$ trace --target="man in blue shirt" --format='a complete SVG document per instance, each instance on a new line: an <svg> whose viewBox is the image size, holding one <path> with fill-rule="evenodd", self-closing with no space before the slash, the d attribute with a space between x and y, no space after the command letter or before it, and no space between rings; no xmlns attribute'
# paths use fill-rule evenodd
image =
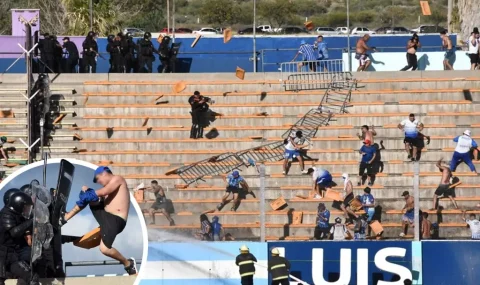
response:
<svg viewBox="0 0 480 285"><path fill-rule="evenodd" d="M477 148L478 146L475 140L472 139L470 130L465 130L462 136L457 136L452 140L457 143L451 162L450 166L450 170L454 172L459 164L462 162L465 162L473 173L476 173L476 169L472 161L470 153L472 148Z"/></svg>
<svg viewBox="0 0 480 285"><path fill-rule="evenodd" d="M213 240L216 241L221 241L223 236L223 228L221 223L219 223L219 219L218 216L214 216L212 219L211 227L212 227Z"/></svg>
<svg viewBox="0 0 480 285"><path fill-rule="evenodd" d="M363 183L362 178L365 173L365 169L367 172L368 187L373 185L371 178L374 175L373 170L373 164L372 164L375 159L376 154L377 150L374 146L371 145L371 141L369 140L365 140L364 144L360 149L360 153L362 157L359 168L359 177L358 186L361 186Z"/></svg>
<svg viewBox="0 0 480 285"><path fill-rule="evenodd" d="M363 208L366 213L368 217L366 222L371 222L375 213L375 200L372 194L371 195L371 190L368 186L364 189L364 193L360 198Z"/></svg>
<svg viewBox="0 0 480 285"><path fill-rule="evenodd" d="M330 227L329 222L330 215L330 211L326 208L324 203L319 203L317 211L317 215L316 222L317 226L315 228L314 234L314 238L317 240L322 240L328 237Z"/></svg>
<svg viewBox="0 0 480 285"><path fill-rule="evenodd" d="M328 72L327 63L323 62L321 62L329 59L327 43L325 43L322 35L321 35L317 37L317 41L315 41L314 45L314 49L318 52L318 56L319 64L320 71ZM335 72L337 68L335 66L332 71ZM342 67L338 67L340 69Z"/></svg>
<svg viewBox="0 0 480 285"><path fill-rule="evenodd" d="M233 205L230 211L236 211L240 203L240 199L239 195L240 191L245 191L250 193L248 184L246 182L243 177L240 176L238 170L234 170L231 174L223 178L226 183L226 192L222 198L222 202L216 207L220 212L224 206L230 201L226 200L229 198L230 194L233 194Z"/></svg>
<svg viewBox="0 0 480 285"><path fill-rule="evenodd" d="M303 56L303 62L298 64L297 67L297 72L299 72L302 70L302 66L304 66L308 64L310 71L316 72L316 65L317 57L313 46L309 44L307 44L305 40L302 40L298 51L295 56L292 60L291 62L294 62L301 53Z"/></svg>

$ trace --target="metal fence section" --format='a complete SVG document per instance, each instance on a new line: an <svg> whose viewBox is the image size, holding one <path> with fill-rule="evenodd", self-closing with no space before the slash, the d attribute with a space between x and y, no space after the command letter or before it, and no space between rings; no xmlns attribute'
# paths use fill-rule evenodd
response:
<svg viewBox="0 0 480 285"><path fill-rule="evenodd" d="M276 141L270 143L264 144L258 147L253 148L237 152L237 155L244 161L246 161L248 166L254 166L258 162L264 162L268 161L272 162L277 161L282 159L284 154L284 146L283 141Z"/></svg>
<svg viewBox="0 0 480 285"><path fill-rule="evenodd" d="M280 64L281 80L284 85L286 91L314 90L323 89L327 89L332 81L337 81L342 80L344 71L344 62L340 59L336 59L334 60L302 61L298 62L285 62Z"/></svg>
<svg viewBox="0 0 480 285"><path fill-rule="evenodd" d="M185 183L190 184L196 182L206 176L215 175L228 172L232 170L240 167L245 164L240 157L233 153L224 153L219 155L211 157L207 159L177 169L173 172L179 175Z"/></svg>
<svg viewBox="0 0 480 285"><path fill-rule="evenodd" d="M309 139L315 136L319 127L322 126L327 126L333 114L328 112L323 113L318 109L312 109L299 120L286 132L282 136L282 138L286 138L292 134L294 134L298 131L302 131L303 137Z"/></svg>
<svg viewBox="0 0 480 285"><path fill-rule="evenodd" d="M329 86L319 105L318 109L321 113L334 114L341 114L348 113L346 108L350 107L351 96L352 90L357 87L357 81L354 79L345 77L345 80L339 81L333 81Z"/></svg>

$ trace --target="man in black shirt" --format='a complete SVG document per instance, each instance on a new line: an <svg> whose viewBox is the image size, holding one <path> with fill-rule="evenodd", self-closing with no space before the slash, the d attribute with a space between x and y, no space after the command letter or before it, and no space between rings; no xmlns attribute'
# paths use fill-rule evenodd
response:
<svg viewBox="0 0 480 285"><path fill-rule="evenodd" d="M138 41L138 68L139 68L138 72L141 73L152 73L152 65L155 58L154 57L154 53L158 53L158 52L154 47L152 42L151 41L151 33L147 32L146 31L143 38Z"/></svg>
<svg viewBox="0 0 480 285"><path fill-rule="evenodd" d="M122 42L122 49L125 65L125 72L128 73L135 72L136 68L135 67L135 45L131 33L128 33L123 37Z"/></svg>
<svg viewBox="0 0 480 285"><path fill-rule="evenodd" d="M76 68L78 64L79 56L78 50L76 44L70 41L69 37L64 37L63 40L63 68L64 68L63 72L66 73L76 73Z"/></svg>
<svg viewBox="0 0 480 285"><path fill-rule="evenodd" d="M194 139L203 138L203 125L202 123L205 112L208 111L209 106L206 102L205 97L201 96L199 91L195 91L193 96L190 97L188 101L192 108L191 112L192 121L192 125L190 133L190 138Z"/></svg>
<svg viewBox="0 0 480 285"><path fill-rule="evenodd" d="M98 53L98 47L97 43L95 39L95 33L92 31L90 31L82 45L83 49L83 62L84 72L87 73L96 73L96 57Z"/></svg>

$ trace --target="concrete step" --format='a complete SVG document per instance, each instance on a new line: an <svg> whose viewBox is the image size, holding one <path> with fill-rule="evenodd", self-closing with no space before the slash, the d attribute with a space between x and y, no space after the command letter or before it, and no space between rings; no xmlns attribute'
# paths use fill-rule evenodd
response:
<svg viewBox="0 0 480 285"><path fill-rule="evenodd" d="M212 94L204 93L204 96L210 97L216 104L249 104L257 102L262 103L285 103L292 102L292 98L301 102L307 101L310 102L320 102L325 93L323 90L305 91L296 94L293 92L250 92L242 90L238 92L226 93L216 91ZM169 104L183 104L187 102L192 93L185 94L166 93L161 92L149 93L135 93L131 95L124 93L120 95L113 95L116 93L106 92L88 92L82 96L76 95L65 97L65 99L74 99L81 105L88 95L88 104L145 104L155 102L155 99L162 95L165 95L157 101L169 101ZM464 93L458 89L453 89L450 93L449 89L436 92L433 90L430 92L420 92L406 90L387 91L381 90L360 90L352 92L352 102L377 101L393 102L406 100L413 101L421 101L427 98L434 100L465 100ZM471 92L471 95L475 98L479 92ZM345 95L343 90L339 95ZM329 94L336 94L334 91Z"/></svg>
<svg viewBox="0 0 480 285"><path fill-rule="evenodd" d="M315 225L282 225L278 224L273 227L266 227L266 236L283 237L287 236L292 237L298 236L299 237L313 237ZM149 229L156 229L160 240L161 240L162 233L164 235L181 238L192 238L200 229L199 225L195 228L187 228L163 226L149 226ZM258 240L260 236L260 230L259 225L255 224L250 226L238 228L232 227L225 228L225 233L231 233L237 240L254 239ZM465 227L440 227L439 233L440 237L457 238L465 239L471 236L470 230ZM393 227L384 227L384 231L383 238L392 239L397 239L402 230L400 226ZM411 236L414 234L413 230L411 227L408 232Z"/></svg>
<svg viewBox="0 0 480 285"><path fill-rule="evenodd" d="M282 211L273 211L268 210L265 217L267 224L291 224L293 219L292 216L294 212L302 212L302 224L315 224L316 222L317 215L316 211L298 210L291 209ZM226 211L218 212L209 215L210 220L214 216L220 217L219 218L220 223L225 224L260 223L260 214L258 211L252 212L240 212L236 213L231 211L226 206ZM187 212L185 213L174 213L170 215L178 225L198 225L200 213L193 213ZM462 214L432 214L428 215L431 222L452 223L457 223L462 221ZM147 225L155 224L161 226L169 226L169 221L160 213L155 214L155 219L154 224L150 214L144 212L144 217ZM402 214L392 214L384 211L380 214L376 212L376 215L381 216L381 221L384 223L397 223L402 220ZM343 212L334 209L331 213L330 222L333 222L336 217L344 218Z"/></svg>
<svg viewBox="0 0 480 285"><path fill-rule="evenodd" d="M173 200L175 212L184 212L201 213L206 210L215 209L221 200L221 195L217 199L205 200ZM292 208L299 211L316 211L318 203L322 202L331 208L333 201L323 201L320 199L296 199L292 200L287 200L287 208ZM381 206L382 211L391 210L401 210L405 204L404 200L401 197L396 199L376 199L376 204ZM241 201L237 211L259 211L259 203L258 199L249 198ZM468 200L458 198L457 203L461 209L474 209L478 203L478 201ZM420 202L420 209L431 209L433 201L430 199L423 198ZM139 204L142 210L148 210L154 201L148 201ZM453 207L450 202L451 201L443 200L439 204L446 209L452 209ZM223 210L227 211L233 206L230 202ZM270 209L269 204L272 200L266 200L268 209Z"/></svg>

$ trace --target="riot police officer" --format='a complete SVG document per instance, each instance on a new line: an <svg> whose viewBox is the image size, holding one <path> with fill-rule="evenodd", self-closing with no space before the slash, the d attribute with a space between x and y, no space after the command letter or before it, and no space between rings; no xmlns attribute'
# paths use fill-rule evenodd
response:
<svg viewBox="0 0 480 285"><path fill-rule="evenodd" d="M139 40L137 45L138 53L138 72L141 73L152 73L152 66L154 59L154 53L158 53L158 52L154 47L152 42L151 41L151 34L150 32L146 32L143 38Z"/></svg>
<svg viewBox="0 0 480 285"><path fill-rule="evenodd" d="M159 58L161 62L162 66L161 74L162 73L166 73L170 71L170 67L171 49L170 47L171 39L169 36L164 36L159 46Z"/></svg>
<svg viewBox="0 0 480 285"><path fill-rule="evenodd" d="M10 191L9 196L4 196L4 201L9 201L0 211L0 284L4 285L4 282L7 278L7 271L27 284L34 285L39 285L37 274L34 274L34 278L31 278L30 264L24 260L21 260L18 251L26 242L26 238L31 235L33 221L30 217L33 206L32 200L30 196L20 191Z"/></svg>
<svg viewBox="0 0 480 285"><path fill-rule="evenodd" d="M87 36L82 45L83 49L83 64L84 72L87 73L96 73L96 57L98 53L98 47L97 43L95 39L95 33L92 31L90 31Z"/></svg>
<svg viewBox="0 0 480 285"><path fill-rule="evenodd" d="M127 33L123 39L122 43L123 49L123 53L125 65L125 72L128 73L134 72L136 71L135 64L135 46L133 38L131 34L132 33Z"/></svg>

